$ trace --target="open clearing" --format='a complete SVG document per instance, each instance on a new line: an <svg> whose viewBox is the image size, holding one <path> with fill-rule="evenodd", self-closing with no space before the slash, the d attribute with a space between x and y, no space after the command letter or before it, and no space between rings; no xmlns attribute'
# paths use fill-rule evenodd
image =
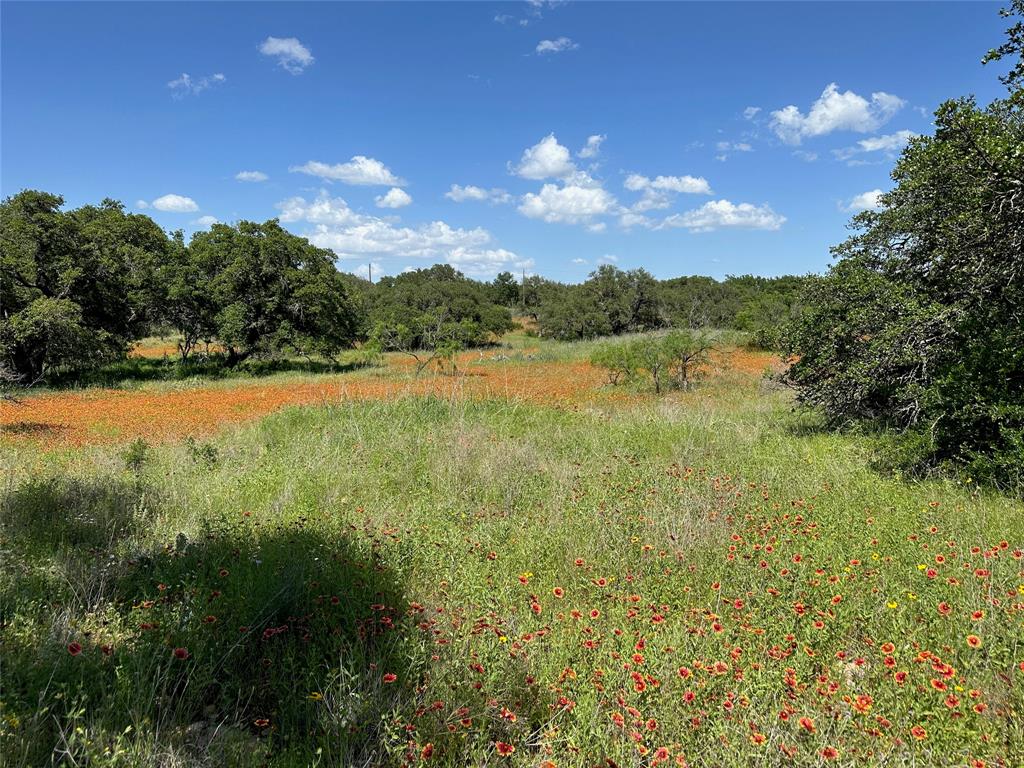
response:
<svg viewBox="0 0 1024 768"><path fill-rule="evenodd" d="M619 392L600 391L606 376L583 360L532 361L520 351L514 360L500 352L464 353L457 360L460 376L410 376L411 358L391 355L386 367L352 375L292 377L284 376L271 381L233 380L212 385L160 384L133 390L95 389L39 395L28 398L19 406L0 404L0 432L5 440L39 442L50 447L123 442L140 436L151 441L210 435L221 426L254 419L288 406L354 400L392 400L404 397L429 395L446 398L506 398L520 401L563 405L621 397ZM779 363L777 357L767 353L730 350L716 356L711 375L727 372L756 375ZM141 357L161 356L176 347L172 344L154 345L138 350Z"/></svg>
<svg viewBox="0 0 1024 768"><path fill-rule="evenodd" d="M135 389L43 393L4 413L2 513L4 698L0 737L8 765L40 765L59 752L89 765L557 765L1020 765L1024 752L1021 721L1024 507L1017 501L948 481L911 483L869 471L867 440L825 433L791 409L790 395L760 378L772 357L736 350L717 356L708 376L693 390L658 399L641 389L609 388L585 361L588 346L544 342L529 350L460 357L461 376L414 375L397 357L382 368L321 376L285 374L258 380L144 385ZM126 452L124 444L139 435L153 447Z"/></svg>

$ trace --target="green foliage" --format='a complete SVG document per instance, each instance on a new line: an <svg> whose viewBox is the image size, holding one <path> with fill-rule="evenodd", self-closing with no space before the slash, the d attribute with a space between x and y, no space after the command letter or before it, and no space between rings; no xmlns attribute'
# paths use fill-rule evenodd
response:
<svg viewBox="0 0 1024 768"><path fill-rule="evenodd" d="M708 362L710 351L714 348L709 337L703 333L686 330L673 330L663 334L644 336L626 341L604 343L596 348L590 358L590 363L606 370L610 384L615 385L633 380L643 371L650 376L655 392L660 394L664 388L687 389L693 384L701 366Z"/></svg>
<svg viewBox="0 0 1024 768"><path fill-rule="evenodd" d="M357 311L335 266L332 253L284 230L275 219L261 224L243 221L235 226L216 224L209 231L196 234L184 254L184 260L175 266L168 285L181 302L167 299L175 318L196 318L188 327L186 343L210 333L227 348L231 363L254 354L269 356L284 354L332 356L355 341L358 325ZM205 281L205 296L186 288L197 275Z"/></svg>
<svg viewBox="0 0 1024 768"><path fill-rule="evenodd" d="M440 344L457 343L463 347L482 346L514 327L509 309L494 302L486 286L463 276L449 265L436 265L430 268L412 271L393 277L382 278L368 294L371 336L382 343L383 348L403 351L416 350L432 350Z"/></svg>
<svg viewBox="0 0 1024 768"><path fill-rule="evenodd" d="M806 278L794 277L766 278L753 276L729 277L721 283L709 277L682 277L658 282L644 270L623 271L609 265L603 265L579 286L566 286L546 281L527 282L526 291L529 312L531 303L543 335L560 340L573 340L653 330L666 327L689 328L728 328L747 331L756 336L769 348L778 348L778 329L799 307L800 293Z"/></svg>
<svg viewBox="0 0 1024 768"><path fill-rule="evenodd" d="M807 307L788 332L788 350L799 357L787 373L804 403L820 408L834 426L863 422L919 433L912 455L917 469L950 462L968 466L974 475L1021 487L1024 452L1024 200L1020 186L1024 175L1024 91L1019 90L981 110L971 98L947 101L935 112L936 135L914 138L893 170L894 189L881 197L881 211L862 213L853 220L857 233L833 251L839 259L827 275L808 284Z"/></svg>
<svg viewBox="0 0 1024 768"><path fill-rule="evenodd" d="M112 200L66 212L60 210L63 198L28 189L0 203L0 307L4 308L0 325L0 356L7 367L23 380L34 381L56 368L82 366L119 356L154 317L153 280L154 268L169 252L169 240L149 217L125 213L122 205Z"/></svg>
<svg viewBox="0 0 1024 768"><path fill-rule="evenodd" d="M137 475L151 460L151 448L145 439L139 437L132 441L124 450L122 456L126 469Z"/></svg>

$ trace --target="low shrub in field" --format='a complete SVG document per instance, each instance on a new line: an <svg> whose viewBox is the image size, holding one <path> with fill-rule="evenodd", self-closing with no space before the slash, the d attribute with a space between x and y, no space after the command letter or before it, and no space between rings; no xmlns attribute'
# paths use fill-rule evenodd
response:
<svg viewBox="0 0 1024 768"><path fill-rule="evenodd" d="M713 346L707 334L684 330L674 330L661 335L643 336L624 342L608 342L598 347L590 357L591 364L606 370L609 384L615 385L633 380L642 373L650 376L655 392L660 394L663 388L688 389L699 375L701 366L707 363Z"/></svg>

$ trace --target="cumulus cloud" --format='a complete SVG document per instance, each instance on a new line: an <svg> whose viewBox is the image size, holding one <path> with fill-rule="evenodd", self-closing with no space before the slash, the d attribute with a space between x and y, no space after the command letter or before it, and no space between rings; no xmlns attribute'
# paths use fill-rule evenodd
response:
<svg viewBox="0 0 1024 768"><path fill-rule="evenodd" d="M211 227L215 224L219 223L219 221L216 217L209 215L204 215L192 222L195 225L205 228Z"/></svg>
<svg viewBox="0 0 1024 768"><path fill-rule="evenodd" d="M452 184L449 191L445 193L445 197L455 202L476 201L486 201L494 203L508 203L511 199L511 195L503 189L497 188L486 189L478 186Z"/></svg>
<svg viewBox="0 0 1024 768"><path fill-rule="evenodd" d="M649 228L653 226L651 219L641 213L635 212L638 206L634 206L634 210L629 210L622 213L619 218L618 223L621 228L628 230L638 226ZM650 208L643 208L642 210L650 210Z"/></svg>
<svg viewBox="0 0 1024 768"><path fill-rule="evenodd" d="M149 203L144 200L140 199L135 202L135 207L139 209L145 209L149 208Z"/></svg>
<svg viewBox="0 0 1024 768"><path fill-rule="evenodd" d="M405 186L407 182L393 174L383 163L375 159L356 154L348 163L329 164L318 161L309 161L301 166L291 166L289 172L298 172L318 177L330 181L340 181L349 185L387 186L398 187Z"/></svg>
<svg viewBox="0 0 1024 768"><path fill-rule="evenodd" d="M505 249L494 247L491 233L480 227L469 229L453 227L442 221L435 221L413 227L399 225L392 220L353 211L344 199L330 196L322 190L317 198L309 201L302 197L292 197L277 204L283 223L305 223L313 226L303 234L315 245L333 250L339 258L379 259L388 258L443 260L468 273L481 276L494 274L504 266L531 267L533 262ZM374 274L383 274L376 265Z"/></svg>
<svg viewBox="0 0 1024 768"><path fill-rule="evenodd" d="M173 98L180 99L190 95L196 95L214 86L222 84L226 81L226 76L221 73L217 73L196 79L191 77L188 73L182 73L182 75L174 80L168 82L167 86L172 92Z"/></svg>
<svg viewBox="0 0 1024 768"><path fill-rule="evenodd" d="M645 217L636 215L647 211L667 208L671 203L671 193L698 194L713 194L706 178L687 175L681 176L669 176L659 175L653 179L634 173L627 176L624 185L627 190L643 193L641 199L632 205L630 209L620 217L619 224L626 229L636 226L649 226L650 222Z"/></svg>
<svg viewBox="0 0 1024 768"><path fill-rule="evenodd" d="M410 195L403 190L397 187L392 187L386 194L374 197L377 207L395 209L403 207L412 203L412 199Z"/></svg>
<svg viewBox="0 0 1024 768"><path fill-rule="evenodd" d="M596 157L600 152L601 145L606 139L606 135L590 135L584 147L579 150L577 156L584 159L590 159Z"/></svg>
<svg viewBox="0 0 1024 768"><path fill-rule="evenodd" d="M269 178L268 175L260 171L240 171L235 176L236 180L244 182L261 182L265 181Z"/></svg>
<svg viewBox="0 0 1024 768"><path fill-rule="evenodd" d="M724 228L737 228L771 230L778 230L787 219L783 216L776 213L767 204L759 206L748 203L735 204L727 200L711 201L696 209L667 217L659 227L685 228L693 232L704 232Z"/></svg>
<svg viewBox="0 0 1024 768"><path fill-rule="evenodd" d="M547 178L564 178L576 172L576 166L571 162L569 149L560 144L552 132L536 144L525 150L517 166L511 169L518 177L534 180L541 180Z"/></svg>
<svg viewBox="0 0 1024 768"><path fill-rule="evenodd" d="M260 46L260 53L267 56L276 57L279 66L294 75L300 74L315 61L309 49L296 38L280 38L269 36Z"/></svg>
<svg viewBox="0 0 1024 768"><path fill-rule="evenodd" d="M553 54L578 49L580 45L567 37L562 36L552 40L546 39L539 42L536 47L536 52L541 55L546 54Z"/></svg>
<svg viewBox="0 0 1024 768"><path fill-rule="evenodd" d="M840 160L848 160L859 154L878 152L883 152L888 156L893 156L902 150L906 145L916 134L908 130L902 130L891 134L867 138L859 141L853 146L834 150L833 154Z"/></svg>
<svg viewBox="0 0 1024 768"><path fill-rule="evenodd" d="M744 118L748 120L752 120L761 112L761 108L756 106L749 106L744 109L743 114Z"/></svg>
<svg viewBox="0 0 1024 768"><path fill-rule="evenodd" d="M168 212L182 213L199 211L199 207L194 200L189 197L173 194L166 194L154 200L150 203L151 207L161 211Z"/></svg>
<svg viewBox="0 0 1024 768"><path fill-rule="evenodd" d="M572 259L571 262L578 265L586 264L588 260L581 258L577 257Z"/></svg>
<svg viewBox="0 0 1024 768"><path fill-rule="evenodd" d="M881 189L876 189L864 192L855 196L841 206L846 212L857 213L868 210L880 210L882 207L880 203L880 198L883 193Z"/></svg>
<svg viewBox="0 0 1024 768"><path fill-rule="evenodd" d="M562 186L549 183L544 185L538 193L529 193L523 196L518 211L529 218L540 219L549 223L590 224L593 218L614 212L617 207L616 198L598 185L567 184Z"/></svg>
<svg viewBox="0 0 1024 768"><path fill-rule="evenodd" d="M623 185L631 191L639 191L647 189L693 194L712 194L709 184L705 178L687 175L681 176L658 176L653 179L637 174L630 174Z"/></svg>
<svg viewBox="0 0 1024 768"><path fill-rule="evenodd" d="M619 260L618 256L611 254L604 254L596 260L601 263L608 263L610 264L617 263Z"/></svg>
<svg viewBox="0 0 1024 768"><path fill-rule="evenodd" d="M447 254L446 261L464 274L475 277L491 277L501 271L511 268L518 270L525 270L532 269L534 265L534 260L529 258L523 259L513 252L501 248L493 249L477 249L460 247L454 249Z"/></svg>
<svg viewBox="0 0 1024 768"><path fill-rule="evenodd" d="M837 84L831 82L804 115L796 105L790 105L771 113L771 128L782 141L796 145L806 138L824 135L839 130L845 130L863 133L875 131L895 115L905 104L905 100L884 92L871 93L870 101L851 91L840 92Z"/></svg>

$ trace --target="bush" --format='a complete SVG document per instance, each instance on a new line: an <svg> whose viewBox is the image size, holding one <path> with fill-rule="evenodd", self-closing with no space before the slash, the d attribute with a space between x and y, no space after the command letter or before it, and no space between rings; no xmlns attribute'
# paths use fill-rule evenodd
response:
<svg viewBox="0 0 1024 768"><path fill-rule="evenodd" d="M804 404L819 408L834 427L862 423L916 435L894 453L905 456L908 471L950 465L965 466L998 484L1022 489L1020 467L1024 465L1024 278L1024 211L1019 198L1024 172L1024 90L1019 89L981 110L972 99L949 100L936 111L936 135L914 138L891 173L897 186L880 198L881 210L859 214L852 223L858 233L833 250L838 260L827 275L811 282L805 296L807 306L786 332L786 350L797 357L786 374Z"/></svg>
<svg viewBox="0 0 1024 768"><path fill-rule="evenodd" d="M642 371L650 376L656 393L661 393L663 389L687 389L692 385L700 370L701 366L707 362L712 345L708 336L691 331L677 330L657 336L648 336L625 342L602 344L590 357L591 364L606 369L610 385L615 385L634 380Z"/></svg>

